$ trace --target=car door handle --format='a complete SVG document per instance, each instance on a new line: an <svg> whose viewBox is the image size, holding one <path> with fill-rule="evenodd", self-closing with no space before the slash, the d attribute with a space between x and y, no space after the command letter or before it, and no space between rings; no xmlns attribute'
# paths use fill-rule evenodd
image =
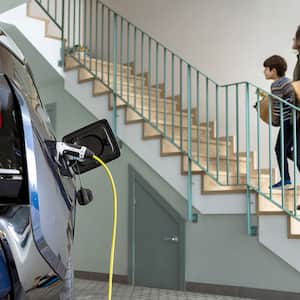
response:
<svg viewBox="0 0 300 300"><path fill-rule="evenodd" d="M175 236L170 236L164 237L164 241L168 241L176 243L180 242L179 241L179 240L178 236L174 235Z"/></svg>

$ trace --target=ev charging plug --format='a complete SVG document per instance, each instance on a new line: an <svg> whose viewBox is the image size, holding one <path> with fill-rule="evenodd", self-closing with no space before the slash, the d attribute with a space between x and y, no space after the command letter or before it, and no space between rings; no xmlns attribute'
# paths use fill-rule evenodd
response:
<svg viewBox="0 0 300 300"><path fill-rule="evenodd" d="M56 145L56 160L59 161L61 157L68 160L72 160L83 161L88 158L92 158L92 157L94 153L87 148L87 147L74 144L70 144L62 142L57 142Z"/></svg>

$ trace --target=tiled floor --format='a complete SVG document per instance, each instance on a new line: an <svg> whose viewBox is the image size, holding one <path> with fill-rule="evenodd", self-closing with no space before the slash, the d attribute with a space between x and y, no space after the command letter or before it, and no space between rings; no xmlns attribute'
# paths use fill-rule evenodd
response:
<svg viewBox="0 0 300 300"><path fill-rule="evenodd" d="M129 285L123 285L114 283L113 288L112 299L115 300L183 300L247 300L244 298L239 298L224 296L211 295L187 292L169 290L157 289L141 287L133 287ZM107 300L107 283L105 282L93 281L77 279L75 281L75 300Z"/></svg>

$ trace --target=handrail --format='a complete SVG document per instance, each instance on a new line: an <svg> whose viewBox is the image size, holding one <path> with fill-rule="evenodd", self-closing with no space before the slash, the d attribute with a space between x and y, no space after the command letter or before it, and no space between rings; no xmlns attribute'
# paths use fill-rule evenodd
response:
<svg viewBox="0 0 300 300"><path fill-rule="evenodd" d="M251 219L250 192L255 191L293 217L300 221L297 211L296 165L297 155L297 139L296 116L300 108L247 81L231 83L221 85L193 66L187 61L110 8L99 0L55 0L55 11L60 7L62 17L62 39L66 40L64 46L65 54L69 55L113 92L114 124L115 134L117 130L116 100L120 99L161 134L165 140L170 142L174 149L179 149L186 159L188 211L188 219L192 220L192 173L194 167L200 169L220 185L237 187L242 186L246 188L247 213L247 230L250 235L253 230ZM273 158L272 99L278 100L280 105L280 129L278 157L279 166L284 174L284 132L286 124L283 120L285 107L289 107L292 112L293 123L292 130L294 149L294 170L293 209L286 207L285 198L286 192L283 185L281 191L281 203L275 200L276 196L272 188L274 180L273 167ZM260 119L261 113L259 104L256 111L250 109L253 95L257 103L260 99L257 90L268 96L269 108L268 112L269 124L262 125ZM52 19L50 0L35 0ZM266 143L270 151L262 151L262 139ZM257 163L252 159L254 149L257 153ZM143 72L147 72L147 81L144 76ZM268 184L270 189L263 188ZM59 15L56 11L55 19Z"/></svg>

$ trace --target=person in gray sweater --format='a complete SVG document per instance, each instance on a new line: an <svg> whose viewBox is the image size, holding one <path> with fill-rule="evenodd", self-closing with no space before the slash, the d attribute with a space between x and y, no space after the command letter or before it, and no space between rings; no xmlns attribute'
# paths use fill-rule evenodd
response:
<svg viewBox="0 0 300 300"><path fill-rule="evenodd" d="M300 80L300 63L299 59L300 53L300 26L298 26L297 30L293 39L293 44L292 48L298 52L297 55L297 61L294 70L293 76L293 80L296 81Z"/></svg>

